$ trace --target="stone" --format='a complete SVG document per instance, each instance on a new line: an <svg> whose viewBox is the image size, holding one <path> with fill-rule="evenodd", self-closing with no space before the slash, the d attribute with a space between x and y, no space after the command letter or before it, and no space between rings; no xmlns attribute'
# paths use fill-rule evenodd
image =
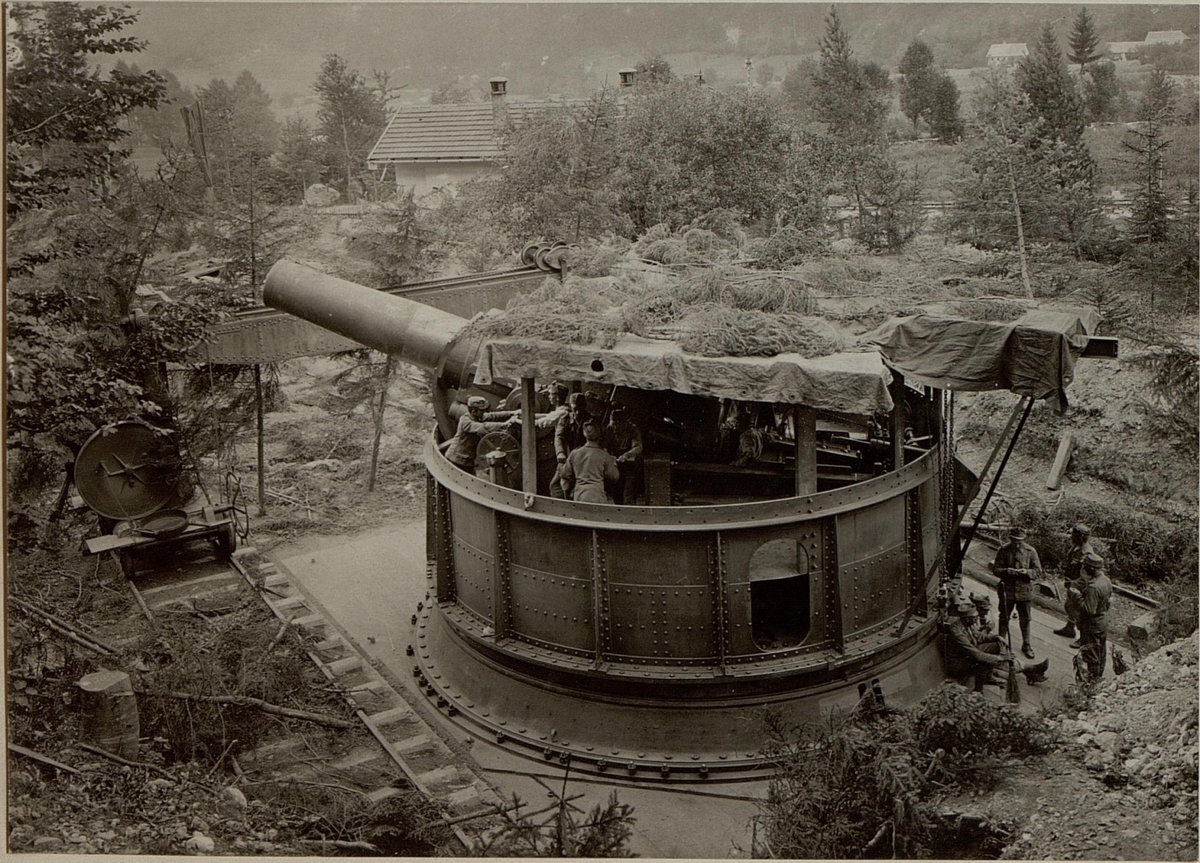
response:
<svg viewBox="0 0 1200 863"><path fill-rule="evenodd" d="M111 841L117 837L115 831L110 830L106 830L101 832L97 834L97 838L106 841Z"/></svg>
<svg viewBox="0 0 1200 863"><path fill-rule="evenodd" d="M192 834L190 839L185 843L185 847L190 851L198 853L211 853L215 848L215 843L213 839L198 831Z"/></svg>
<svg viewBox="0 0 1200 863"><path fill-rule="evenodd" d="M247 806L247 800L243 792L238 788L230 786L225 788L223 792L224 796L231 802L240 809L245 809Z"/></svg>
<svg viewBox="0 0 1200 863"><path fill-rule="evenodd" d="M36 850L45 851L54 851L62 848L64 844L63 840L57 837L43 836L38 836L33 841L33 846Z"/></svg>
<svg viewBox="0 0 1200 863"><path fill-rule="evenodd" d="M1115 752L1119 750L1123 741L1121 735L1114 731L1106 731L1095 735L1095 743L1101 748L1109 752Z"/></svg>
<svg viewBox="0 0 1200 863"><path fill-rule="evenodd" d="M316 183L311 185L306 189L304 199L305 205L309 207L325 207L337 203L341 196L336 189L320 183Z"/></svg>

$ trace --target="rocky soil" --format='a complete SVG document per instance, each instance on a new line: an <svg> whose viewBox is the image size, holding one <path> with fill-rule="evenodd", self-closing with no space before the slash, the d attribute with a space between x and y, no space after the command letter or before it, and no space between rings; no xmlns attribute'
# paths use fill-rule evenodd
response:
<svg viewBox="0 0 1200 863"><path fill-rule="evenodd" d="M1061 745L1047 757L1007 763L993 789L977 797L949 798L941 802L948 816L953 812L961 821L985 825L1008 841L1001 855L1003 859L1106 860L1197 860L1197 633L1146 656L1124 675L1109 679L1089 703L1051 719L1061 736Z"/></svg>

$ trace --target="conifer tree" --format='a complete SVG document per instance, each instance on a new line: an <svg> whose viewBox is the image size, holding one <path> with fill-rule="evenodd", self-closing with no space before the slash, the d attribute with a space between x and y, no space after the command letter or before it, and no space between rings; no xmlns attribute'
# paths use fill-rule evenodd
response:
<svg viewBox="0 0 1200 863"><path fill-rule="evenodd" d="M1094 23L1086 7L1082 7L1073 22L1072 29L1068 39L1071 50L1069 56L1071 62L1079 64L1080 72L1083 72L1087 64L1098 60L1103 55L1097 51L1100 41L1099 37L1095 30Z"/></svg>
<svg viewBox="0 0 1200 863"><path fill-rule="evenodd" d="M913 125L915 131L919 122L923 117L927 119L932 106L932 95L938 83L938 76L934 66L933 53L923 41L915 40L907 49L897 69L902 76L899 93L901 110Z"/></svg>
<svg viewBox="0 0 1200 863"><path fill-rule="evenodd" d="M820 58L813 80L813 101L817 118L828 125L832 135L848 142L863 143L879 139L883 133L883 122L887 108L885 97L889 86L886 73L873 64L861 64L854 59L849 40L836 9L831 7L826 23L826 31L820 41Z"/></svg>
<svg viewBox="0 0 1200 863"><path fill-rule="evenodd" d="M314 87L319 101L317 114L318 128L325 141L323 158L327 179L339 185L346 196L351 199L356 195L356 175L364 170L366 157L386 125L387 118L383 98L369 87L363 76L356 70L349 68L345 60L336 54L326 55Z"/></svg>

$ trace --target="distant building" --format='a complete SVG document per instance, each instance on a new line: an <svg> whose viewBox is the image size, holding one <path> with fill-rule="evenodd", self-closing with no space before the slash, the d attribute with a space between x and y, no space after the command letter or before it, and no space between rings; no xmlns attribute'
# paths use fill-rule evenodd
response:
<svg viewBox="0 0 1200 863"><path fill-rule="evenodd" d="M989 67L1007 67L1014 66L1029 54L1026 43L997 43L990 46L987 53L987 63Z"/></svg>
<svg viewBox="0 0 1200 863"><path fill-rule="evenodd" d="M1146 46L1144 42L1140 41L1126 41L1122 42L1109 42L1106 47L1105 54L1106 59L1114 61L1125 61L1134 59L1137 54Z"/></svg>
<svg viewBox="0 0 1200 863"><path fill-rule="evenodd" d="M1188 38L1184 32L1180 30L1172 30L1170 31L1152 31L1148 32L1144 41L1147 46L1154 45L1172 45L1184 43Z"/></svg>
<svg viewBox="0 0 1200 863"><path fill-rule="evenodd" d="M384 131L368 156L368 166L373 170L393 170L398 193L411 189L418 198L440 187L453 187L474 176L491 171L501 156L503 137L537 113L579 104L579 100L551 100L510 102L507 98L507 78L494 78L489 81L491 92L490 103L446 104L406 106L393 115Z"/></svg>

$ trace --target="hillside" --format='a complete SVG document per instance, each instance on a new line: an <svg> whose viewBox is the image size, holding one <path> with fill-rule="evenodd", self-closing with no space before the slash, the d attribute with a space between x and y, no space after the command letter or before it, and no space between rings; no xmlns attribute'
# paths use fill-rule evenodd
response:
<svg viewBox="0 0 1200 863"><path fill-rule="evenodd" d="M387 69L395 83L404 83L412 94L460 76L507 75L513 94L582 93L614 77L616 70L641 57L699 52L738 68L748 56L759 63L768 58L816 53L828 7L823 4L335 4L151 3L138 6L140 19L131 32L149 43L141 59L143 67L168 69L193 88L217 77L231 79L246 68L265 86L280 111L311 111L311 85L324 54L339 53L361 70ZM893 69L912 39L926 40L943 66L962 69L983 66L988 44L1001 41L1032 41L1045 22L1052 22L1065 39L1075 7L1057 5L869 3L845 5L839 9L857 56ZM1102 4L1090 9L1102 40L1137 40L1149 30L1181 29L1195 37L1200 29L1198 8L1184 5Z"/></svg>

